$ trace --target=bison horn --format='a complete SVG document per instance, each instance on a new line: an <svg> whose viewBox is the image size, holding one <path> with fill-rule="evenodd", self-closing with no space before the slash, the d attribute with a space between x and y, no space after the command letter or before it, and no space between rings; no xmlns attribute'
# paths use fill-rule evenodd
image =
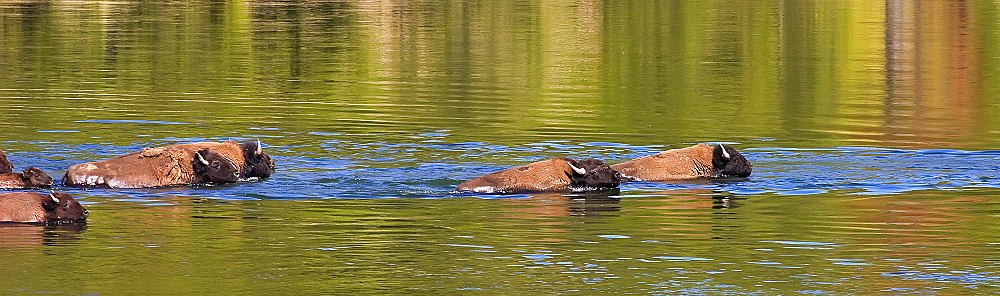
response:
<svg viewBox="0 0 1000 296"><path fill-rule="evenodd" d="M573 163L568 162L567 163L577 174L582 175L586 174L586 169L577 167L572 164Z"/></svg>
<svg viewBox="0 0 1000 296"><path fill-rule="evenodd" d="M54 196L54 193L50 193L49 196L54 202L58 204L60 201L59 199Z"/></svg>
<svg viewBox="0 0 1000 296"><path fill-rule="evenodd" d="M204 159L201 153L196 153L197 158L199 162L207 166L210 165L208 161Z"/></svg>
<svg viewBox="0 0 1000 296"><path fill-rule="evenodd" d="M725 148L723 144L719 144L719 148L720 147L722 151L722 155L724 159L728 160L732 157L730 155Z"/></svg>
<svg viewBox="0 0 1000 296"><path fill-rule="evenodd" d="M263 153L262 150L262 145L260 140L259 139L255 142L257 143L257 148L255 154L257 155L261 155Z"/></svg>

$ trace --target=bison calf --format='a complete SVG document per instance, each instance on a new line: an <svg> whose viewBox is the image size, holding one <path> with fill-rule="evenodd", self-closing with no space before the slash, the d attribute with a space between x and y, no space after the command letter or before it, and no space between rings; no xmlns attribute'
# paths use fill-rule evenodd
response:
<svg viewBox="0 0 1000 296"><path fill-rule="evenodd" d="M17 173L6 173L0 174L0 189L17 189L40 188L49 187L54 184L53 180L50 176L40 169L32 167Z"/></svg>
<svg viewBox="0 0 1000 296"><path fill-rule="evenodd" d="M64 193L56 193L44 194L33 192L21 192L17 193L10 193L0 194L0 222L35 223L59 223L83 221L87 218L89 212L82 207L82 205L72 197Z"/></svg>
<svg viewBox="0 0 1000 296"><path fill-rule="evenodd" d="M675 149L613 165L610 167L621 173L624 178L637 181L651 181L678 180L699 178L740 177L748 177L752 171L752 164L733 148L721 144L714 146L699 144L691 147Z"/></svg>
<svg viewBox="0 0 1000 296"><path fill-rule="evenodd" d="M521 193L544 192L575 192L591 190L615 188L619 186L622 178L620 174L599 160L595 159L589 159L578 161L568 158L554 158L548 160L536 162L526 165L484 175L459 184L456 190L463 192L492 193Z"/></svg>

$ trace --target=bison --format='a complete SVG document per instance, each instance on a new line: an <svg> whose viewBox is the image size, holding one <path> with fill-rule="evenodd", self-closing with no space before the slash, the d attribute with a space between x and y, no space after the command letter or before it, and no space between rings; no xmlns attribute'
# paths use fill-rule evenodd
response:
<svg viewBox="0 0 1000 296"><path fill-rule="evenodd" d="M43 194L35 192L20 192L0 194L0 222L35 223L63 223L84 221L90 213L76 200L67 194L54 192L47 194Z"/></svg>
<svg viewBox="0 0 1000 296"><path fill-rule="evenodd" d="M13 164L7 159L6 154L2 151L0 151L0 174L13 172Z"/></svg>
<svg viewBox="0 0 1000 296"><path fill-rule="evenodd" d="M618 171L625 179L635 181L653 181L678 180L700 178L741 177L748 177L752 170L752 164L738 152L732 148L721 144L713 146L705 144L698 144L694 146L664 151L654 155L642 157L610 166L613 169Z"/></svg>
<svg viewBox="0 0 1000 296"><path fill-rule="evenodd" d="M62 181L66 186L109 188L141 188L201 184L216 184L236 182L240 179L240 167L224 153L207 148L196 150L169 146L161 148L145 148L140 151L100 161L77 164L69 167Z"/></svg>
<svg viewBox="0 0 1000 296"><path fill-rule="evenodd" d="M40 169L32 167L17 173L6 173L0 174L0 189L17 189L38 188L51 187L54 183L53 178Z"/></svg>
<svg viewBox="0 0 1000 296"><path fill-rule="evenodd" d="M456 190L460 192L493 193L526 193L549 192L578 192L582 191L615 188L619 186L622 179L620 174L598 159L588 159L577 161L570 158L554 158L548 160L536 162L526 165L484 175L459 184Z"/></svg>
<svg viewBox="0 0 1000 296"><path fill-rule="evenodd" d="M242 143L238 143L231 141L221 143L215 142L204 142L184 144L179 144L163 147L166 149L180 149L192 152L206 149L220 154L224 157L232 162L239 170L239 180L244 181L268 178L274 171L275 164L268 154L264 154L261 141L255 141Z"/></svg>

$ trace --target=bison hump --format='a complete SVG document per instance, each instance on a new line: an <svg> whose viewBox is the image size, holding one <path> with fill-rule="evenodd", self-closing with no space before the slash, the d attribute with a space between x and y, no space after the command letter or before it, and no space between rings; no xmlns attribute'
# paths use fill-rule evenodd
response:
<svg viewBox="0 0 1000 296"><path fill-rule="evenodd" d="M143 148L139 153L140 158L141 157L156 157L161 155L165 152L165 148Z"/></svg>

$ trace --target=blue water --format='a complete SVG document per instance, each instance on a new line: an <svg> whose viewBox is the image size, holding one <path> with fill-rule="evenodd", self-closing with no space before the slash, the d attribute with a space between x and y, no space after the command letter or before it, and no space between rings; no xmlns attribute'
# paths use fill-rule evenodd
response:
<svg viewBox="0 0 1000 296"><path fill-rule="evenodd" d="M487 173L554 157L599 158L611 164L687 145L641 146L604 142L576 143L565 141L531 143L519 146L508 146L477 142L448 142L448 135L439 131L409 136L407 143L357 142L341 139L329 139L310 145L264 146L277 164L277 171L269 180L233 185L125 190L89 190L88 195L119 197L138 202L166 195L189 194L222 200L275 199L444 198L467 196L452 191L458 183ZM744 196L768 194L783 195L811 195L831 193L842 195L874 195L897 194L921 190L963 190L979 188L1000 188L1000 151L974 151L939 149L927 150L892 149L869 147L835 147L820 149L806 149L775 147L746 147L731 142L754 164L753 176L746 178L665 182L633 182L622 184L620 197L636 197L675 190L708 189L721 194ZM69 165L103 159L139 150L144 147L209 140L222 141L230 138L166 138L128 146L117 146L97 144L72 145L35 141L36 151L7 151L18 170L31 166L39 167L58 179ZM476 195L484 198L523 197L528 195ZM57 190L72 192L80 189L57 186ZM257 138L231 138L239 141Z"/></svg>

